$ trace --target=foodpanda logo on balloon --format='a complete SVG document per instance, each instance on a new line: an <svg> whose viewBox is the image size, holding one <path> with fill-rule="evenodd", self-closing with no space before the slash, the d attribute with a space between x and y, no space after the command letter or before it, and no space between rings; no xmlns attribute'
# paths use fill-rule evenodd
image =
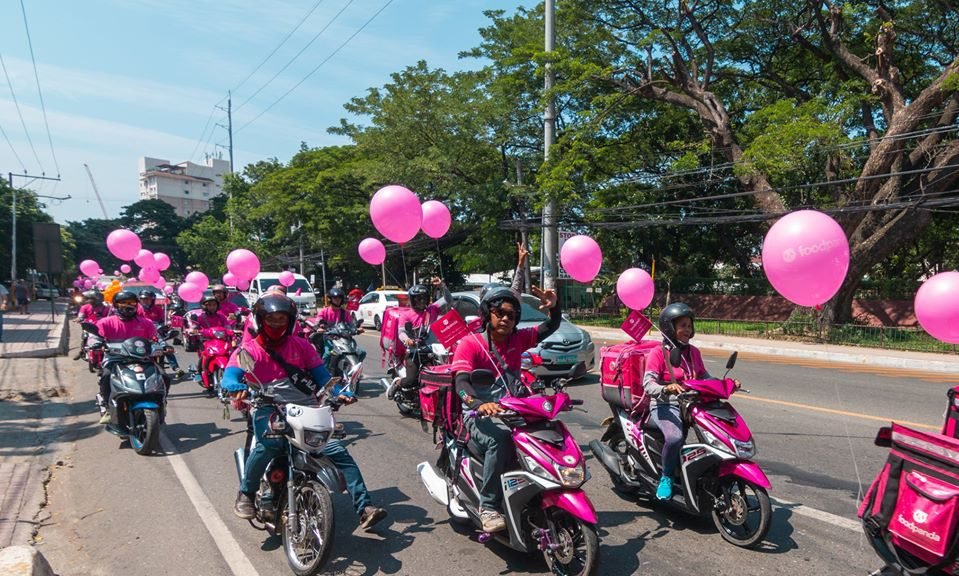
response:
<svg viewBox="0 0 959 576"><path fill-rule="evenodd" d="M788 263L793 262L796 258L796 253L794 249L788 247L783 253L783 260Z"/></svg>
<svg viewBox="0 0 959 576"><path fill-rule="evenodd" d="M783 259L787 262L792 262L796 260L798 250L798 256L807 256L823 252L828 252L837 247L840 246L840 242L836 240L824 240L818 243L806 246L800 244L796 249L788 248L783 253Z"/></svg>

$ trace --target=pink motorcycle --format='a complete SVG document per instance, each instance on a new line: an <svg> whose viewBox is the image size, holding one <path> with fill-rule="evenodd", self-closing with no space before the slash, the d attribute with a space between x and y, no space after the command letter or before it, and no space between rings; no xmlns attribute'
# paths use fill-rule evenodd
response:
<svg viewBox="0 0 959 576"><path fill-rule="evenodd" d="M540 551L554 575L586 575L594 573L598 565L597 514L582 486L589 478L583 454L567 427L556 418L562 413L582 404L582 400L573 400L561 389L570 379L557 379L549 382L554 392L504 398L499 403L506 410L496 416L511 429L517 456L516 461L501 477L507 529L503 532L479 534L479 542L486 542L494 538L513 549L525 552ZM462 434L443 429L443 453L438 464L445 473L440 476L428 462L419 463L417 470L431 497L446 507L452 521L480 528L478 487L481 483L483 463L471 441L463 439ZM494 374L485 370L476 370L471 373L472 382L482 385L492 384ZM446 406L460 401L451 392ZM585 366L581 364L573 369L585 372ZM470 412L467 417L482 417Z"/></svg>
<svg viewBox="0 0 959 576"><path fill-rule="evenodd" d="M233 330L225 327L215 327L199 330L199 336L202 340L202 349L199 353L200 365L196 368L200 369L201 384L209 396L222 396L220 386L225 369L235 346L235 335ZM203 360L206 360L206 367L202 370Z"/></svg>
<svg viewBox="0 0 959 576"><path fill-rule="evenodd" d="M687 391L679 395L685 437L689 429L694 430L697 441L683 445L674 483L675 491L671 501L685 512L698 515L709 514L723 538L733 544L744 547L753 547L764 539L770 527L771 507L767 491L771 486L765 474L752 459L756 453L756 445L747 424L727 400L736 389L734 381L725 377L721 379L682 381ZM614 416L602 422L607 428L601 441L590 441L590 449L607 470L616 489L621 492L653 497L661 475L662 432L648 419L648 411L608 400ZM676 347L669 362L675 366L680 364ZM735 365L736 352L726 364L727 372Z"/></svg>

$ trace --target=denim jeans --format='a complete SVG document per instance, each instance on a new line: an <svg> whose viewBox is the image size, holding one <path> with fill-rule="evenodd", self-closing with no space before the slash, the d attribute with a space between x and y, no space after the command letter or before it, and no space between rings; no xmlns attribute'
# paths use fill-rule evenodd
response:
<svg viewBox="0 0 959 576"><path fill-rule="evenodd" d="M483 451L484 460L482 481L479 487L480 497L480 505L483 510L491 510L502 511L502 490L500 477L505 470L511 458L514 449L511 433L508 429L500 426L490 418L467 418L466 421L471 440Z"/></svg>

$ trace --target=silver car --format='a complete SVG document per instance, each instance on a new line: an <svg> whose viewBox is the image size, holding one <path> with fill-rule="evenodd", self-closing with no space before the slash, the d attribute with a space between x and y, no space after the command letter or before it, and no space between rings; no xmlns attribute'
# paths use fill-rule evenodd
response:
<svg viewBox="0 0 959 576"><path fill-rule="evenodd" d="M559 328L548 338L530 351L541 356L544 364L536 368L538 374L554 375L566 374L572 366L579 362L584 362L588 370L595 368L595 347L588 333L565 319L563 319ZM531 328L537 326L547 319L547 315L539 310L540 300L534 296L523 293L521 319L518 328ZM453 307L467 322L479 316L479 292L458 292L453 294Z"/></svg>

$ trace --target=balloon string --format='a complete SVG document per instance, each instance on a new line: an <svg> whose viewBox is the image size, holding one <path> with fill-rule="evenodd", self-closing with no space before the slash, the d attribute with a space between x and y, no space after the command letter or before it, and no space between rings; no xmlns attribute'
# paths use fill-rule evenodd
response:
<svg viewBox="0 0 959 576"><path fill-rule="evenodd" d="M409 289L409 280L405 258L404 246L401 242L400 246L401 252L401 258L403 263L404 275L405 286Z"/></svg>
<svg viewBox="0 0 959 576"><path fill-rule="evenodd" d="M441 279L445 280L445 275L443 271L442 256L439 244L438 238L435 239L439 265L440 275Z"/></svg>

